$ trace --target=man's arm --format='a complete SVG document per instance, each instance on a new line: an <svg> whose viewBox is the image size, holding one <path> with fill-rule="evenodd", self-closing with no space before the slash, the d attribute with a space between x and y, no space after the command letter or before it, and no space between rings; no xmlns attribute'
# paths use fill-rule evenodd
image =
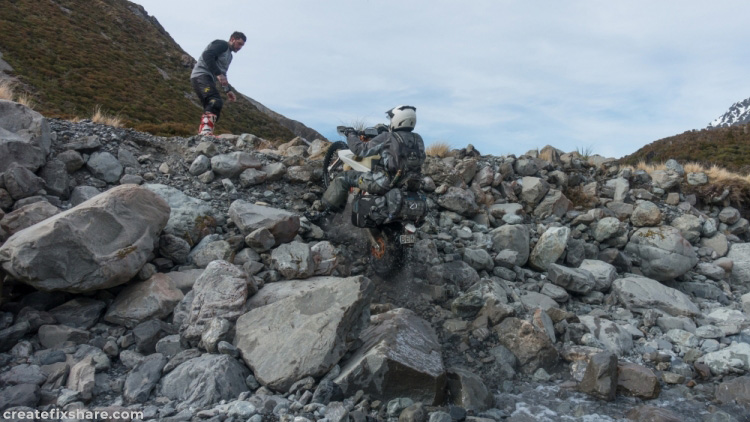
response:
<svg viewBox="0 0 750 422"><path fill-rule="evenodd" d="M347 143L351 151L356 155L362 157L366 157L380 154L384 146L385 141L388 139L388 132L376 136L366 143L362 141L357 134L352 133L347 136Z"/></svg>

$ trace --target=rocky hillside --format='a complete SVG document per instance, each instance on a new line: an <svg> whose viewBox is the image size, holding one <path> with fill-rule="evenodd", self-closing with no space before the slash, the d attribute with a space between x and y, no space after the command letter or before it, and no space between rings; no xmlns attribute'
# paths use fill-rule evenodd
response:
<svg viewBox="0 0 750 422"><path fill-rule="evenodd" d="M70 118L91 116L95 106L122 117L128 126L160 135L190 135L196 132L201 109L189 83L189 77L194 61L142 7L126 0L73 0L41 1L20 0L4 2L0 16L0 51L5 65L0 68L21 81L25 90L35 99L37 110L46 115ZM311 141L322 136L301 124L271 111L249 98L241 95L239 101L225 108L218 133L253 133L275 142L285 142L296 136L305 136Z"/></svg>
<svg viewBox="0 0 750 422"><path fill-rule="evenodd" d="M624 157L619 161L624 164L634 165L640 162L653 163L663 163L670 159L675 159L682 163L694 162L702 164L707 167L715 165L743 174L750 174L750 125L744 124L728 126L715 129L694 130L653 142L643 147L634 153Z"/></svg>
<svg viewBox="0 0 750 422"><path fill-rule="evenodd" d="M622 171L614 160L565 154L550 147L521 156L480 156L471 147L424 163L423 187L430 209L403 271L388 279L376 277L367 264L368 245L364 234L341 215L312 223L302 213L320 207L323 140L309 146L298 141L277 146L250 134L166 139L127 129L46 118L17 104L0 100L0 264L3 282L0 315L0 410L133 410L139 420L194 421L448 421L615 420L747 421L750 396L750 225L724 197L702 198L689 193L686 187L708 183L700 174L687 176L675 161L662 172Z"/></svg>

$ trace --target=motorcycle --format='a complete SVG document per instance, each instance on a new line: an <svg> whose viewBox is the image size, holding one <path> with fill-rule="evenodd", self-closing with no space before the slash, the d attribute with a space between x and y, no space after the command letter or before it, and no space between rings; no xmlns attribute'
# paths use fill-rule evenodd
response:
<svg viewBox="0 0 750 422"><path fill-rule="evenodd" d="M397 273L404 265L408 251L417 241L417 225L422 223L426 214L426 201L423 195L417 192L406 192L394 187L385 195L375 195L353 188L349 191L355 195L352 201L351 222L354 226L366 229L370 245L370 252L369 262L375 273L384 278ZM349 149L346 142L340 141L333 143L326 152L323 163L324 182L326 189L338 175L344 171L351 170L362 172L371 172L374 164L378 162L380 156L358 157ZM384 125L359 131L360 140L368 141L384 130ZM338 126L336 131L343 136L346 127Z"/></svg>

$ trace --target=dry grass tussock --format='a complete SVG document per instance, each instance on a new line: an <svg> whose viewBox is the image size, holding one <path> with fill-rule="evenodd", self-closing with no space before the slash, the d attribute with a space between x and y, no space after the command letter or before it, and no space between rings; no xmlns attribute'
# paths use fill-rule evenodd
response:
<svg viewBox="0 0 750 422"><path fill-rule="evenodd" d="M682 165L686 173L705 173L708 177L710 183L715 183L719 184L733 182L744 182L750 184L750 175L745 175L731 171L717 165L712 165L709 167L699 163L692 162ZM648 164L642 161L633 166L624 166L624 168L629 168L632 170L643 170L650 174L658 170L665 170L666 166L662 163L658 163Z"/></svg>
<svg viewBox="0 0 750 422"><path fill-rule="evenodd" d="M724 196L725 190L729 193L727 197L730 203L743 209L747 207L750 203L750 175L745 175L731 171L723 167L716 165L707 166L700 163L692 162L683 165L686 174L693 173L705 173L708 178L708 184L700 186L685 186L685 192L696 193L699 197L708 198L715 198ZM647 164L644 162L640 162L634 166L623 166L635 170L643 170L650 174L658 170L666 170L665 164Z"/></svg>
<svg viewBox="0 0 750 422"><path fill-rule="evenodd" d="M13 101L14 94L15 88L15 84L8 80L0 80L0 99L4 100Z"/></svg>
<svg viewBox="0 0 750 422"><path fill-rule="evenodd" d="M122 127L123 123L122 118L118 114L114 115L110 115L106 112L103 111L100 105L97 105L91 118L94 123L98 123L115 127Z"/></svg>
<svg viewBox="0 0 750 422"><path fill-rule="evenodd" d="M425 152L427 156L442 158L447 157L451 150L451 145L446 142L435 142L431 144L426 148Z"/></svg>
<svg viewBox="0 0 750 422"><path fill-rule="evenodd" d="M0 99L4 100L13 101L22 104L27 107L32 109L35 107L35 103L29 94L24 92L20 93L18 91L18 84L12 80L6 79L2 79L0 82Z"/></svg>

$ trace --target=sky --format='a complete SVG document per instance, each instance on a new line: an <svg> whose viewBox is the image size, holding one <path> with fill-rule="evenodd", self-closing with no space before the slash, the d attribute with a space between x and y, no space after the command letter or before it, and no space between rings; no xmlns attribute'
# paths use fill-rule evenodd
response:
<svg viewBox="0 0 750 422"><path fill-rule="evenodd" d="M734 103L750 97L750 56L747 45L750 36L750 1L744 0L611 0L469 0L464 2L437 0L212 0L137 0L189 55L197 58L213 39L227 39L234 30L246 33L246 46L236 54L227 74L230 83L242 93L289 118L300 121L331 140L338 140L336 125L388 123L384 111L401 104L417 107L417 131L428 145L439 142L459 149L471 144L484 155L521 154L550 145L565 152L584 151L618 159L656 140L705 127Z"/></svg>

